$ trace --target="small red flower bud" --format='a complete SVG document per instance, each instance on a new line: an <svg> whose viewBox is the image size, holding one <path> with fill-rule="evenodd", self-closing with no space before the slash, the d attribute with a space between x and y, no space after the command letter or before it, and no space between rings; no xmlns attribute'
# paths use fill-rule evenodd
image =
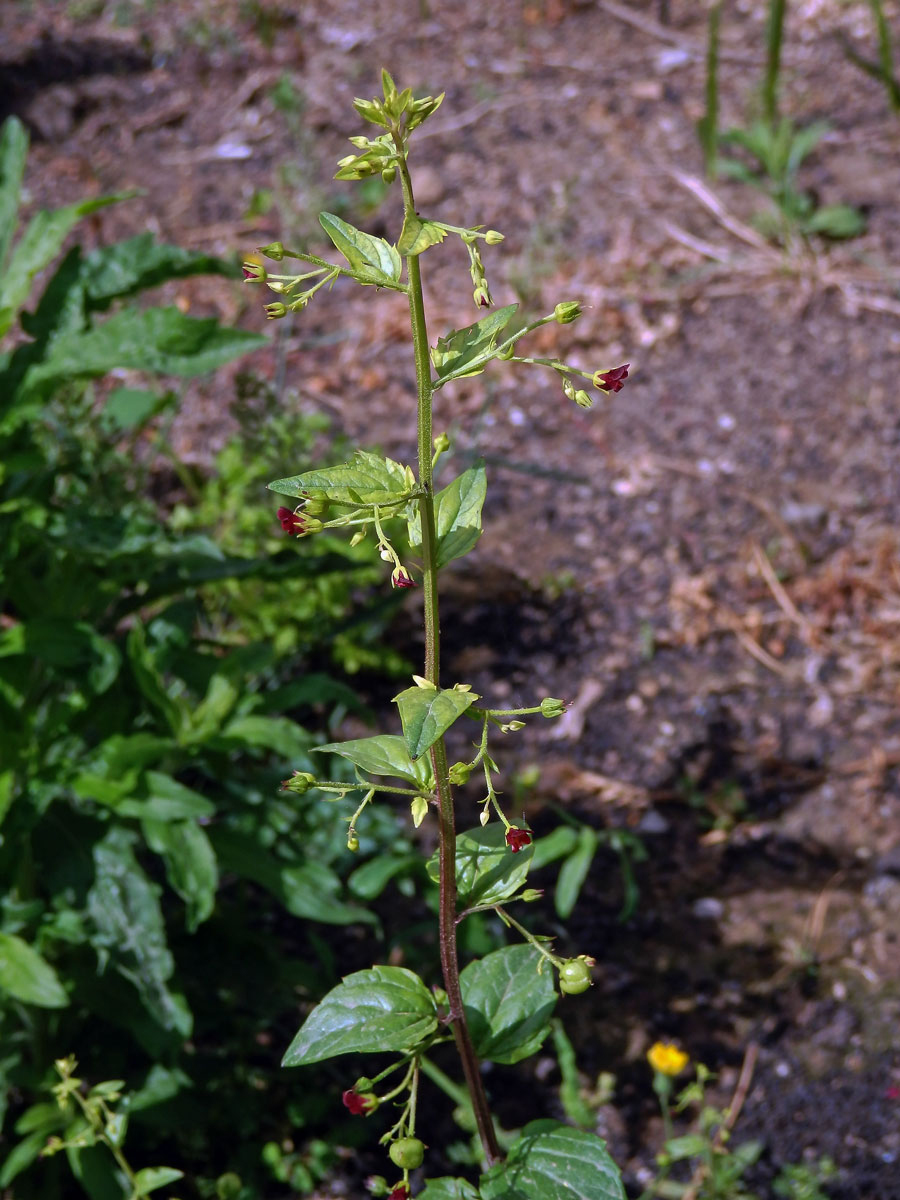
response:
<svg viewBox="0 0 900 1200"><path fill-rule="evenodd" d="M614 393L622 390L629 371L630 362L614 369L604 372L597 372L593 378L593 383L596 388Z"/></svg>
<svg viewBox="0 0 900 1200"><path fill-rule="evenodd" d="M342 1102L352 1115L359 1115L366 1116L373 1112L378 1106L377 1097L371 1093L360 1093L351 1088L342 1093Z"/></svg>
<svg viewBox="0 0 900 1200"><path fill-rule="evenodd" d="M530 831L515 827L510 827L506 833L506 841L512 852L515 853L523 849L532 843L532 836Z"/></svg>
<svg viewBox="0 0 900 1200"><path fill-rule="evenodd" d="M285 507L279 507L277 511L277 516L283 530L287 533L293 535L302 535L306 530L306 523L302 516Z"/></svg>

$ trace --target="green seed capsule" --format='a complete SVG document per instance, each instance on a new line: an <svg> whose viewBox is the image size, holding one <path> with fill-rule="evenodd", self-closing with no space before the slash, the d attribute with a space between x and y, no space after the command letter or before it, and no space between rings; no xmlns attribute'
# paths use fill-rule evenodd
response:
<svg viewBox="0 0 900 1200"><path fill-rule="evenodd" d="M412 1137L398 1139L390 1145L389 1154L392 1161L397 1167L406 1170L412 1170L420 1167L424 1159L424 1145L420 1139Z"/></svg>

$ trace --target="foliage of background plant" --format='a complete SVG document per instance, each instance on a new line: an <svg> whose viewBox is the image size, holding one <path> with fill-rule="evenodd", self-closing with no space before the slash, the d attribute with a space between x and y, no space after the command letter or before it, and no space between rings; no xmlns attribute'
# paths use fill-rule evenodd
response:
<svg viewBox="0 0 900 1200"><path fill-rule="evenodd" d="M200 273L235 274L227 264L138 237L85 254L77 244L58 257L77 220L116 198L104 198L34 215L13 245L27 145L24 129L12 119L0 133L1 320L5 330L22 329L0 358L0 873L0 1115L6 1116L0 1182L22 1197L72 1194L64 1159L31 1165L62 1116L37 1096L54 1081L53 1060L74 1051L93 1078L121 1075L129 1089L136 1158L160 1143L202 1179L230 1166L264 1178L263 1145L321 1109L317 1097L281 1090L274 1105L247 1104L248 1090L279 1088L257 1065L252 1048L304 990L334 977L328 941L311 923L378 926L334 868L348 856L325 811L312 819L277 789L289 770L305 764L317 727L359 703L324 657L311 674L306 657L313 640L334 633L343 665L391 665L371 647L389 612L358 609L355 586L366 579L348 548L327 544L300 556L270 536L279 526L259 503L259 481L285 465L281 455L289 439L294 457L324 432L320 423L283 417L266 445L231 442L219 456L219 477L181 476L190 498L167 517L150 496L155 479L176 469L163 433L178 397L152 383L152 375L198 375L259 344L260 338L139 301L140 293L169 279ZM363 837L362 897L369 902L390 877L406 846L387 812ZM120 1196L109 1156L101 1147L69 1154L77 1175L93 1197ZM141 372L148 385L95 388L91 382L122 366ZM391 849L386 857L371 859L379 833ZM37 275L44 285L33 309L26 309ZM291 1174L310 1182L309 1165L297 1161ZM269 404L258 387L245 404ZM277 615L271 588L283 589Z"/></svg>

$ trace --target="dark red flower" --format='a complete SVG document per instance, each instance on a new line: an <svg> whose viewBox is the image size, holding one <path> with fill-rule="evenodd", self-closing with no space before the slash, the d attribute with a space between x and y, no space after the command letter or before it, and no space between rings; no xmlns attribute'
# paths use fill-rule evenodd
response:
<svg viewBox="0 0 900 1200"><path fill-rule="evenodd" d="M388 1200L407 1200L409 1194L407 1186L405 1184L401 1183L394 1188L389 1195Z"/></svg>
<svg viewBox="0 0 900 1200"><path fill-rule="evenodd" d="M305 522L302 516L285 507L280 507L277 511L277 516L283 530L287 533L293 535L297 535L302 534L305 530Z"/></svg>
<svg viewBox="0 0 900 1200"><path fill-rule="evenodd" d="M515 827L510 827L506 833L506 842L514 854L532 843L532 836L530 831Z"/></svg>
<svg viewBox="0 0 900 1200"><path fill-rule="evenodd" d="M593 378L594 387L614 393L621 390L628 375L630 363L605 372L597 372Z"/></svg>
<svg viewBox="0 0 900 1200"><path fill-rule="evenodd" d="M392 586L396 588L412 588L417 585L404 566L398 566L393 571L391 577Z"/></svg>
<svg viewBox="0 0 900 1200"><path fill-rule="evenodd" d="M348 1089L342 1093L342 1101L352 1115L359 1115L368 1116L377 1106L377 1099L372 1093L359 1093L352 1089Z"/></svg>

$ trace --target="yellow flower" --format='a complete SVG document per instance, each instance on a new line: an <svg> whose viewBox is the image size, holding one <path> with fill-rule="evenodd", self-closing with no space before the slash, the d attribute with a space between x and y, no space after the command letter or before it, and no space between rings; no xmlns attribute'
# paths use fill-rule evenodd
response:
<svg viewBox="0 0 900 1200"><path fill-rule="evenodd" d="M669 1077L674 1077L681 1073L689 1063L689 1055L673 1043L655 1042L647 1053L647 1058L653 1070Z"/></svg>

